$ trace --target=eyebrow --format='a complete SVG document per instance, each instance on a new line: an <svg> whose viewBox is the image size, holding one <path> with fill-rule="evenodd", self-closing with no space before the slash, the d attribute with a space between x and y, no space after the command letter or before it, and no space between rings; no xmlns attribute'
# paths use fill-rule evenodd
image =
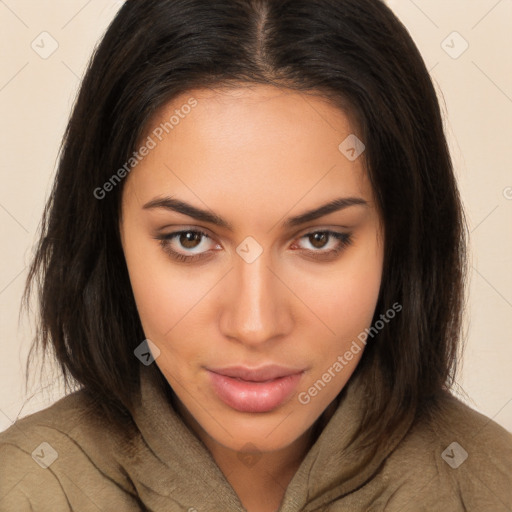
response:
<svg viewBox="0 0 512 512"><path fill-rule="evenodd" d="M156 198L143 205L143 209L155 209L160 208L172 211L188 216L197 220L213 224L227 229L233 231L232 225L227 221L213 212L195 207L183 201L170 197L165 197L161 198ZM286 228L295 227L310 221L320 218L329 214L355 205L368 206L368 202L359 197L347 197L335 199L321 206L298 215L287 219L282 225Z"/></svg>

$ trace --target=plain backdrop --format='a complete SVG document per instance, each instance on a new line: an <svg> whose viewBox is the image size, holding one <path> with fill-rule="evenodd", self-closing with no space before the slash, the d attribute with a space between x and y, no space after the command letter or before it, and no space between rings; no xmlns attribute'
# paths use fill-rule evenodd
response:
<svg viewBox="0 0 512 512"><path fill-rule="evenodd" d="M512 431L512 141L512 0L389 0L390 5L408 29L420 50L436 86L445 118L445 125L470 230L470 281L465 320L466 349L454 391L470 405ZM91 52L122 3L114 0L0 0L0 111L0 229L1 251L0 280L0 431L10 426L15 419L49 406L65 393L51 366L49 371L32 375L27 390L24 385L26 356L33 336L33 325L26 317L18 318L21 297L42 210L54 176L59 146L78 86Z"/></svg>

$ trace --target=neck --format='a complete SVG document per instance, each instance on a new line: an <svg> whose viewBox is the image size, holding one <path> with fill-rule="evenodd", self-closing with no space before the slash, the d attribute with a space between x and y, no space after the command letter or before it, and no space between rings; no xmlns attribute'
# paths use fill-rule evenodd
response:
<svg viewBox="0 0 512 512"><path fill-rule="evenodd" d="M333 401L313 425L289 445L276 451L262 453L238 452L219 443L206 432L174 394L171 401L175 409L189 428L204 444L229 483L237 494L247 510L256 511L276 510L280 503L288 485L297 471L308 452L319 436L337 408L338 400ZM262 496L266 497L267 505L260 507Z"/></svg>

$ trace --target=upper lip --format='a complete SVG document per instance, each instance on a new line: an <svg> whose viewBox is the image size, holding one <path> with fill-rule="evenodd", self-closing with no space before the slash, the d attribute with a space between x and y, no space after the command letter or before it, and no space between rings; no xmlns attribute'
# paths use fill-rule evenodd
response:
<svg viewBox="0 0 512 512"><path fill-rule="evenodd" d="M303 370L276 365L267 365L262 367L252 369L247 367L236 366L221 368L208 368L209 371L222 375L234 378L238 378L244 380L258 382L266 381L297 374L303 372Z"/></svg>

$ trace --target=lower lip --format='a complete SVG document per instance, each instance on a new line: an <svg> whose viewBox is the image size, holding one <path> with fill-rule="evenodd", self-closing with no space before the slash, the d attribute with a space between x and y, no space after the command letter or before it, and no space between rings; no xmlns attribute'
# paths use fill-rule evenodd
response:
<svg viewBox="0 0 512 512"><path fill-rule="evenodd" d="M245 381L208 371L214 390L222 401L232 408L241 412L257 413L268 412L282 405L293 393L297 387L303 372L265 382L257 382Z"/></svg>

